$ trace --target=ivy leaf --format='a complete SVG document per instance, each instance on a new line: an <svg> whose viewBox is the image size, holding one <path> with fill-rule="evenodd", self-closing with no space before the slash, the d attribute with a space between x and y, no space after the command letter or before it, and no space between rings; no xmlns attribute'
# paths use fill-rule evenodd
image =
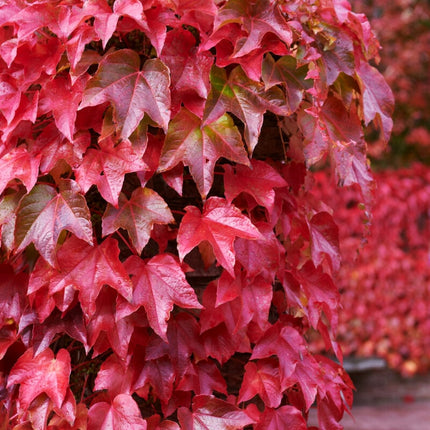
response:
<svg viewBox="0 0 430 430"><path fill-rule="evenodd" d="M210 78L212 87L206 103L203 118L203 125L206 125L216 120L226 112L232 113L240 119L245 125L245 140L251 153L257 144L263 122L264 113L269 110L276 114L285 116L289 114L288 106L286 104L285 97L281 89L277 87L273 87L266 91L262 83L250 80L240 67L235 67L227 77L227 71L214 66L212 69Z"/></svg>
<svg viewBox="0 0 430 430"><path fill-rule="evenodd" d="M108 238L99 245L91 246L73 236L64 242L57 252L57 269L50 268L45 262L38 260L30 278L28 295L48 285L50 296L67 288L72 287L79 292L79 298L84 315L88 319L96 310L96 299L104 285L108 285L115 289L129 301L132 297L132 283L118 257L119 253L118 243L113 238Z"/></svg>
<svg viewBox="0 0 430 430"><path fill-rule="evenodd" d="M391 118L394 108L394 98L390 88L379 71L365 62L361 62L357 69L358 80L362 94L362 107L366 126L371 121L376 118L382 126L384 138L388 142L391 132L393 126L393 122Z"/></svg>
<svg viewBox="0 0 430 430"><path fill-rule="evenodd" d="M14 179L20 179L28 191L32 189L36 182L38 177L40 160L41 156L35 156L29 153L25 147L21 145L5 153L0 159L0 195L4 191L10 181Z"/></svg>
<svg viewBox="0 0 430 430"><path fill-rule="evenodd" d="M263 359L258 361L255 363L250 361L245 366L245 372L239 394L238 402L243 402L251 399L258 394L268 408L276 408L280 405L283 395L281 388L281 384L278 365L274 359Z"/></svg>
<svg viewBox="0 0 430 430"><path fill-rule="evenodd" d="M128 138L136 128L146 113L159 125L166 131L170 117L170 80L168 68L158 59L147 60L140 71L140 57L134 50L122 49L107 55L103 58L95 75L88 83L79 109L91 106L95 106L109 101L114 106L114 117L122 138Z"/></svg>
<svg viewBox="0 0 430 430"><path fill-rule="evenodd" d="M248 416L246 412L227 402L209 395L200 395L194 397L192 408L193 412L186 408L180 408L178 411L178 416L181 427L190 430L209 430L213 429L222 430L238 430L256 422Z"/></svg>
<svg viewBox="0 0 430 430"><path fill-rule="evenodd" d="M121 359L125 360L128 350L130 341L134 328L129 318L118 318L116 311L116 303L118 295L112 288L107 287L103 287L100 292L96 300L95 307L95 311L87 323L88 339L88 345L93 348L93 354L96 356L111 348Z"/></svg>
<svg viewBox="0 0 430 430"><path fill-rule="evenodd" d="M262 415L258 424L256 425L255 430L277 430L282 428L284 429L305 430L308 428L301 412L293 406L289 405L285 405L276 409L270 408L266 408Z"/></svg>
<svg viewBox="0 0 430 430"><path fill-rule="evenodd" d="M102 231L104 236L112 233L121 228L126 229L136 250L140 253L148 242L150 238L151 232L155 224L166 224L174 222L172 214L165 201L154 191L148 188L137 188L132 194L129 201L124 194L120 194L118 208L108 205L102 219Z"/></svg>
<svg viewBox="0 0 430 430"><path fill-rule="evenodd" d="M214 165L219 158L223 157L235 162L245 164L250 163L239 132L230 116L225 114L210 124L202 125L201 120L186 109L182 109L170 123L160 160L159 171L163 172L172 168L181 162L186 166L188 166L200 193L204 197L208 194L213 182Z"/></svg>
<svg viewBox="0 0 430 430"><path fill-rule="evenodd" d="M84 89L88 80L88 74L80 76L72 85L69 77L57 77L49 82L44 86L40 102L44 110L51 110L58 128L65 137L72 143L73 139L78 106L81 100Z"/></svg>
<svg viewBox="0 0 430 430"><path fill-rule="evenodd" d="M286 98L287 103L290 112L295 112L299 106L303 98L304 91L310 87L310 80L306 80L306 76L309 68L306 66L297 67L297 60L292 56L287 55L282 57L275 61L271 54L267 54L263 62L262 69L262 78L266 88L267 89L280 84L285 88Z"/></svg>
<svg viewBox="0 0 430 430"><path fill-rule="evenodd" d="M118 430L146 430L147 426L145 421L142 417L138 405L130 394L119 394L113 399L111 403L105 402L97 402L92 405L88 412L88 427L95 430L109 430L113 429Z"/></svg>
<svg viewBox="0 0 430 430"><path fill-rule="evenodd" d="M175 304L184 308L193 308L200 309L202 307L198 301L194 291L186 280L185 275L177 261L171 256L167 254L163 254L155 256L146 262L135 256L129 257L125 263L126 270L131 274L134 286L133 299L133 304L143 306L147 313L150 325L159 336L166 341L167 322L174 305Z"/></svg>
<svg viewBox="0 0 430 430"><path fill-rule="evenodd" d="M88 149L80 166L75 171L76 179L85 194L92 185L97 185L101 195L108 202L116 207L118 204L118 198L122 188L125 174L145 170L146 165L143 161L140 153L132 148L131 141L123 140L117 146L112 138L109 137L99 142L100 149Z"/></svg>
<svg viewBox="0 0 430 430"><path fill-rule="evenodd" d="M320 212L315 214L308 223L311 240L311 253L313 262L317 266L322 263L322 262L326 255L329 259L334 270L339 270L341 257L340 258L339 239L339 230L332 216L327 212Z"/></svg>
<svg viewBox="0 0 430 430"><path fill-rule="evenodd" d="M80 192L79 186L72 180L62 180L59 185L59 194L52 186L39 184L34 187L31 192L22 199L17 213L15 235L15 241L18 253L32 242L46 261L55 266L55 248L61 232L66 229L72 232L79 238L91 244L93 243L92 225L90 221L90 213L84 197Z"/></svg>
<svg viewBox="0 0 430 430"><path fill-rule="evenodd" d="M210 395L214 391L225 394L227 394L226 388L226 383L214 361L202 360L196 364L192 362L189 365L183 377L176 388L182 391L192 391L198 395L203 394Z"/></svg>
<svg viewBox="0 0 430 430"><path fill-rule="evenodd" d="M186 213L181 222L178 233L178 250L181 261L192 249L204 241L208 241L212 246L215 255L219 263L234 277L234 273L235 255L233 247L234 241L236 237L241 237L247 239L259 239L261 236L258 230L245 215L242 214L238 208L233 205L227 203L224 199L217 197L211 197L206 201L202 213L194 206L189 206L185 207Z"/></svg>
<svg viewBox="0 0 430 430"><path fill-rule="evenodd" d="M66 396L71 368L70 356L67 350L63 349L58 350L56 359L52 350L48 348L38 355L34 356L33 349L29 347L13 366L8 377L7 388L15 384L20 384L19 393L20 406L25 410L29 408L30 404L39 394L44 393L48 395L58 409L61 407Z"/></svg>
<svg viewBox="0 0 430 430"><path fill-rule="evenodd" d="M255 346L251 358L252 360L262 358L266 358L275 355L278 357L281 377L281 387L285 389L297 383L301 386L307 410L315 400L317 389L321 381L319 374L320 368L314 357L309 352L306 347L304 339L297 330L289 326L282 326L279 322L268 329Z"/></svg>
<svg viewBox="0 0 430 430"><path fill-rule="evenodd" d="M237 260L245 269L248 277L252 279L260 274L266 280L272 283L277 272L282 268L285 254L285 249L280 244L270 225L266 223L260 222L255 224L264 238L251 241L238 238L235 243L235 248Z"/></svg>
<svg viewBox="0 0 430 430"><path fill-rule="evenodd" d="M269 0L257 0L251 2L247 0L229 0L221 9L215 19L214 28L215 32L225 24L238 23L247 34L244 41L242 37L236 40L235 52L234 57L240 57L246 55L260 46L264 36L268 33L273 33L288 46L292 43L292 31L281 13L276 3Z"/></svg>
<svg viewBox="0 0 430 430"><path fill-rule="evenodd" d="M180 28L167 32L166 41L160 57L164 63L168 66L171 74L172 88L172 99L175 105L180 106L182 101L185 107L197 115L201 117L203 113L204 104L210 89L209 75L213 62L213 55L208 51L199 51L196 45L196 40L190 31Z"/></svg>
<svg viewBox="0 0 430 430"><path fill-rule="evenodd" d="M279 188L287 186L286 182L275 169L263 161L252 159L250 167L238 165L234 167L229 165L224 166L225 173L224 178L225 194L227 201L231 203L240 193L245 192L253 196L258 204L268 209L269 215L273 211L275 200L275 194L274 187Z"/></svg>

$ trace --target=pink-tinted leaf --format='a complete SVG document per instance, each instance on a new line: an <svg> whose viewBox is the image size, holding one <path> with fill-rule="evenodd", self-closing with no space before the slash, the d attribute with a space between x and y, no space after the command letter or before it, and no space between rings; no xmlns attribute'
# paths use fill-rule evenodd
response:
<svg viewBox="0 0 430 430"><path fill-rule="evenodd" d="M20 179L27 189L28 192L33 188L36 182L39 171L40 156L32 156L23 145L18 147L6 153L0 158L0 193L3 193L9 182L14 179Z"/></svg>
<svg viewBox="0 0 430 430"><path fill-rule="evenodd" d="M240 134L231 117L225 114L210 124L202 125L201 120L186 109L182 109L170 123L160 160L159 171L166 171L181 163L189 168L200 193L204 197L208 194L213 182L214 166L217 160L222 157L238 163L248 164L249 162Z"/></svg>
<svg viewBox="0 0 430 430"><path fill-rule="evenodd" d="M154 191L148 188L136 188L128 201L124 194L120 194L118 208L108 205L102 220L102 225L103 235L105 236L114 232L120 228L126 229L130 237L133 244L139 253L143 250L144 246L148 243L154 224L166 224L174 222L173 217L165 201Z"/></svg>
<svg viewBox="0 0 430 430"><path fill-rule="evenodd" d="M339 230L332 217L328 212L320 212L315 214L308 223L311 239L311 252L313 261L316 266L322 263L322 262L326 255L330 260L332 266L335 271L339 270L340 264L339 233Z"/></svg>
<svg viewBox="0 0 430 430"><path fill-rule="evenodd" d="M182 101L186 107L195 114L201 117L203 113L204 104L210 89L209 75L211 67L213 63L213 55L207 51L199 52L197 47L195 38L190 31L178 28L167 33L165 44L160 57L170 70L172 85L172 98L175 104L179 107Z"/></svg>
<svg viewBox="0 0 430 430"><path fill-rule="evenodd" d="M241 402L252 399L255 395L259 395L267 407L272 408L276 408L280 405L282 398L281 383L278 366L275 360L263 359L256 362L248 362L245 366L245 372L239 394L238 401Z"/></svg>
<svg viewBox="0 0 430 430"><path fill-rule="evenodd" d="M186 308L201 308L194 291L190 286L186 280L185 275L177 261L171 256L167 254L162 254L154 257L146 262L137 257L133 256L129 257L125 264L127 270L132 276L134 286L133 299L133 305L144 306L147 313L149 322L154 331L162 338L166 340L167 323L174 304Z"/></svg>
<svg viewBox="0 0 430 430"><path fill-rule="evenodd" d="M252 195L258 204L268 209L269 215L273 211L275 196L274 187L278 188L287 186L286 182L275 169L263 161L252 159L250 166L237 166L233 167L229 165L224 165L225 174L224 179L225 193L226 199L230 202L241 193L245 192Z"/></svg>
<svg viewBox="0 0 430 430"><path fill-rule="evenodd" d="M193 403L193 413L185 408L180 408L178 412L179 421L182 427L191 430L209 430L213 429L222 430L238 430L255 422L242 410L231 404L211 396L201 395L195 397Z"/></svg>
<svg viewBox="0 0 430 430"><path fill-rule="evenodd" d="M103 402L94 403L89 410L88 415L88 428L96 430L146 430L147 426L141 415L139 408L132 396L127 394L120 394L115 397L111 403Z"/></svg>
<svg viewBox="0 0 430 430"><path fill-rule="evenodd" d="M16 220L15 241L18 251L22 250L32 242L41 254L51 265L55 265L55 248L61 232L66 229L72 232L79 238L91 244L93 243L92 226L90 220L90 214L84 197L80 192L79 186L72 180L62 180L59 185L59 193L52 187L48 185L36 185L29 194L21 200Z"/></svg>
<svg viewBox="0 0 430 430"><path fill-rule="evenodd" d="M279 9L277 4L267 0L259 0L252 2L245 0L231 0L222 7L217 16L215 22L215 31L224 25L232 22L240 24L247 35L245 40L240 39L236 42L235 51L235 56L240 57L259 47L264 37L267 33L273 33L288 46L292 43L292 32Z"/></svg>
<svg viewBox="0 0 430 430"><path fill-rule="evenodd" d="M273 282L276 272L282 268L283 264L283 258L285 254L285 250L280 244L269 224L260 222L255 224L264 238L251 241L238 238L235 243L235 248L237 260L246 270L248 277L253 278L260 274L268 281Z"/></svg>
<svg viewBox="0 0 430 430"><path fill-rule="evenodd" d="M198 395L203 394L210 395L215 391L225 394L227 394L227 388L226 383L214 361L199 361L197 364L191 363L187 369L185 374L179 383L177 387L178 390L187 391L192 391Z"/></svg>
<svg viewBox="0 0 430 430"><path fill-rule="evenodd" d="M204 241L208 241L212 246L215 255L219 263L234 277L234 271L235 255L233 247L234 241L236 237L241 237L247 239L256 239L261 237L260 233L247 217L242 214L235 206L227 203L224 199L216 197L211 197L206 201L202 214L195 206L187 206L185 215L182 220L178 234L178 246L179 256L181 260L195 247Z"/></svg>
<svg viewBox="0 0 430 430"><path fill-rule="evenodd" d="M122 188L125 174L144 170L146 166L142 159L141 154L132 147L130 141L124 140L117 145L110 136L99 143L100 149L96 149L90 148L86 153L83 161L77 169L75 169L76 179L84 192L86 193L92 185L96 185L104 199L117 208L118 202L118 198Z"/></svg>
<svg viewBox="0 0 430 430"><path fill-rule="evenodd" d="M100 292L96 300L95 307L95 311L89 320L86 325L88 334L88 343L90 347L94 347L94 355L98 355L104 352L110 347L120 358L125 359L127 355L130 339L134 329L132 322L129 317L119 318L116 314L116 304L117 294L112 288L104 287Z"/></svg>
<svg viewBox="0 0 430 430"><path fill-rule="evenodd" d="M255 430L275 430L282 429L301 430L305 430L308 428L301 412L293 406L286 405L276 409L266 408L261 417L260 422L256 425Z"/></svg>
<svg viewBox="0 0 430 430"><path fill-rule="evenodd" d="M88 318L95 312L96 305L95 301L102 287L108 284L128 300L132 299L132 284L119 258L119 249L118 244L114 239L108 238L99 245L93 247L73 236L64 242L57 252L57 269L53 269L40 259L31 275L29 283L29 293L34 292L47 285L51 295L71 287L79 292L79 298L84 315Z"/></svg>
<svg viewBox="0 0 430 430"><path fill-rule="evenodd" d="M13 367L8 378L8 388L14 384L20 384L19 395L20 404L23 409L27 409L32 401L41 393L47 394L54 403L56 407L61 408L66 395L71 367L70 356L67 350L63 349L59 350L55 359L52 350L47 349L40 354L34 357L32 348L29 348L18 360Z"/></svg>
<svg viewBox="0 0 430 430"><path fill-rule="evenodd" d="M170 360L166 357L163 357L156 360L146 360L140 373L137 377L136 381L133 386L133 390L138 390L148 384L152 387L153 394L161 400L166 405L172 396L173 386L175 379L175 375L174 368Z"/></svg>
<svg viewBox="0 0 430 430"><path fill-rule="evenodd" d="M394 108L394 98L390 88L378 70L367 63L361 62L357 69L357 73L362 94L363 109L364 119L366 124L373 120L378 116L378 120L382 127L384 138L388 141L392 130L393 122L391 118Z"/></svg>
<svg viewBox="0 0 430 430"><path fill-rule="evenodd" d="M166 131L170 115L170 81L168 69L160 60L156 59L147 60L140 71L140 60L138 54L134 51L125 49L111 53L104 57L95 76L89 81L83 97L80 109L90 106L95 106L109 101L114 106L114 116L123 139L129 137L136 128L146 113Z"/></svg>
<svg viewBox="0 0 430 430"><path fill-rule="evenodd" d="M265 334L253 349L251 359L266 358L275 355L278 357L281 377L281 388L287 388L298 382L302 390L307 409L309 409L315 399L317 392L317 388L321 381L319 374L320 368L314 357L309 352L306 347L304 339L297 330L289 326L282 326L278 323L267 330Z"/></svg>
<svg viewBox="0 0 430 430"><path fill-rule="evenodd" d="M48 111L51 110L58 128L67 139L72 142L74 133L77 109L81 101L83 92L89 77L87 75L83 75L72 84L69 77L57 77L45 85L41 100L44 110Z"/></svg>

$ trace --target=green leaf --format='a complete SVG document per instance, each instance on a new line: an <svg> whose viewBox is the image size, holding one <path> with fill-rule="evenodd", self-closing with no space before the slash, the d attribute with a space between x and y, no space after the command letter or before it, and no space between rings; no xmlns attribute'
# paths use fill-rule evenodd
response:
<svg viewBox="0 0 430 430"><path fill-rule="evenodd" d="M267 54L263 62L262 69L262 78L267 89L271 88L276 85L282 84L285 89L286 95L286 100L290 113L294 112L299 106L302 100L305 89L310 88L310 80L305 80L308 70L308 66L297 67L297 62L295 58L291 56L282 56L279 60L275 61L273 57L269 54Z"/></svg>
<svg viewBox="0 0 430 430"><path fill-rule="evenodd" d="M266 91L264 84L249 79L243 71L241 67L236 67L227 77L227 71L213 66L211 73L211 81L212 87L206 103L203 119L203 124L206 125L216 120L226 112L232 113L240 119L245 125L245 140L251 153L257 144L263 122L263 116L266 111L269 110L278 115L287 116L290 112L282 90L278 87L273 87Z"/></svg>

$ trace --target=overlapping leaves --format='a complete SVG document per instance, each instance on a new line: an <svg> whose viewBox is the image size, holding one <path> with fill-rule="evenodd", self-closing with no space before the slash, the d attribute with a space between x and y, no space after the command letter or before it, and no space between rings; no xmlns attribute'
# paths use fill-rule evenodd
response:
<svg viewBox="0 0 430 430"><path fill-rule="evenodd" d="M361 123L379 122L386 138L390 132L391 96L376 69L366 64L376 46L365 22L341 2L312 6L305 2L183 0L175 1L106 0L41 2L5 2L0 7L0 217L1 237L0 322L1 390L0 419L14 426L73 428L204 429L274 428L281 426L304 428L308 407L317 399L323 429L342 416L351 387L347 380L326 377L328 365L308 352L305 336L307 326L319 331L329 347L333 344L338 296L331 276L339 266L337 229L327 208L309 195L309 166L329 155L340 183L360 185L368 197L371 184ZM239 363L238 382L229 381L234 363ZM254 407L259 396L265 409Z"/></svg>

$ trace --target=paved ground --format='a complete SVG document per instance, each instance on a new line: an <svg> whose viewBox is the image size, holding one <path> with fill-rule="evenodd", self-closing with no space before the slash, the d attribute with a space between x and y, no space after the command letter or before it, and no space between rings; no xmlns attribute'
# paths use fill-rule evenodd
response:
<svg viewBox="0 0 430 430"><path fill-rule="evenodd" d="M351 375L357 388L352 413L354 418L346 415L342 422L345 430L430 430L430 375L418 376L407 379L402 378L396 373L384 369L382 370L372 371ZM310 423L317 424L316 411L312 410Z"/></svg>

